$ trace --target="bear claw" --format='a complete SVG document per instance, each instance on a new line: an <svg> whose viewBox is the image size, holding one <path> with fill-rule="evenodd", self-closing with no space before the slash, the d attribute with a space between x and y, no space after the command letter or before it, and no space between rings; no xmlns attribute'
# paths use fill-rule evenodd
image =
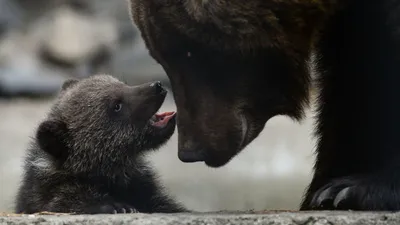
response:
<svg viewBox="0 0 400 225"><path fill-rule="evenodd" d="M355 189L360 188L354 184L354 181L348 180L336 180L326 185L317 191L314 196L310 203L312 209L332 210L339 209L351 209L356 208L357 202L356 204L357 198L352 198L357 196L354 191ZM364 192L360 189L358 194L362 195Z"/></svg>
<svg viewBox="0 0 400 225"><path fill-rule="evenodd" d="M321 193L318 197L314 206L318 208L327 209L336 209L341 208L342 203L349 197L349 192L350 194L351 187L346 187L342 189L335 189L334 187L330 187L321 192Z"/></svg>
<svg viewBox="0 0 400 225"><path fill-rule="evenodd" d="M113 204L108 204L102 205L95 207L90 207L87 211L87 213L92 214L119 214L134 213L138 213L138 212L135 208L125 204L115 203Z"/></svg>

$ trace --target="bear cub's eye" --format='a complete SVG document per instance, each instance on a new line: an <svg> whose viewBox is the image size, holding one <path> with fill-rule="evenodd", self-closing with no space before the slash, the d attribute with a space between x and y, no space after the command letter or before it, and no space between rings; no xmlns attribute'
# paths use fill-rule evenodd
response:
<svg viewBox="0 0 400 225"><path fill-rule="evenodd" d="M118 103L114 105L114 110L115 112L119 112L122 108L122 103Z"/></svg>

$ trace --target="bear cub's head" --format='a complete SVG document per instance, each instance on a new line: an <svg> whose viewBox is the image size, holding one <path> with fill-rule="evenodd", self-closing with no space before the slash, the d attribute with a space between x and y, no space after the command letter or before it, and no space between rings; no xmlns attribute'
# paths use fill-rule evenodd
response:
<svg viewBox="0 0 400 225"><path fill-rule="evenodd" d="M55 166L60 169L75 173L108 175L115 172L123 173L135 166L135 160L146 151L156 149L166 142L173 135L175 128L175 112L157 113L165 99L167 92L162 86L160 82L148 83L137 86L129 86L113 77L108 75L97 75L80 80L70 79L63 84L59 95L48 116L39 126L36 133L36 142L41 151L47 152Z"/></svg>

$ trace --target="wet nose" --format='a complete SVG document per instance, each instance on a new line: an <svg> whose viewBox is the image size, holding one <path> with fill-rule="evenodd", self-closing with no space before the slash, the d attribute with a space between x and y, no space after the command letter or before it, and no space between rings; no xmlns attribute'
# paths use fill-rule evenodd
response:
<svg viewBox="0 0 400 225"><path fill-rule="evenodd" d="M189 150L183 149L178 151L178 158L183 162L188 163L204 161L205 160L205 156L204 151L200 150Z"/></svg>
<svg viewBox="0 0 400 225"><path fill-rule="evenodd" d="M160 81L157 81L150 84L150 86L154 88L157 94L162 93L166 93L166 89L165 89Z"/></svg>

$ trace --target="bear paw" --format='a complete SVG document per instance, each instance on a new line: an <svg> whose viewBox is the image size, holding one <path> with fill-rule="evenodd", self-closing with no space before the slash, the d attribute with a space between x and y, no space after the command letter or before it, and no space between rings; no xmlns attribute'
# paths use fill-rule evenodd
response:
<svg viewBox="0 0 400 225"><path fill-rule="evenodd" d="M310 209L315 210L370 210L374 211L387 210L394 210L392 211L400 210L400 195L398 195L400 190L394 189L400 187L394 183L395 179L389 182L382 177L373 179L357 178L353 178L349 178L335 179L318 190L314 195L310 203Z"/></svg>

